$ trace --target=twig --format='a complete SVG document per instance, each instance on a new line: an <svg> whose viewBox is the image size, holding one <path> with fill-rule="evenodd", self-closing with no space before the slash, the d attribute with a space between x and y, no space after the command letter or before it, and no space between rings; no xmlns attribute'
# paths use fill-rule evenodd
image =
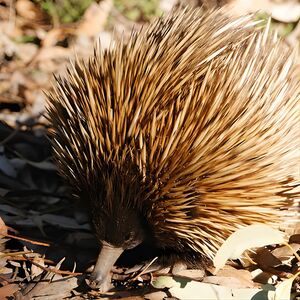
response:
<svg viewBox="0 0 300 300"><path fill-rule="evenodd" d="M27 261L23 256L19 256L11 255L11 253L10 253L6 256L11 257L13 257L13 259L9 259L8 257L8 260L18 261L22 262L23 261ZM48 259L44 259L44 262L50 265L54 265L54 262L52 260ZM24 250L22 254L22 252L18 252L18 255L27 254L36 254L33 252L24 252ZM12 254L14 254L13 252Z"/></svg>
<svg viewBox="0 0 300 300"><path fill-rule="evenodd" d="M12 238L23 241L28 242L32 244L37 245L48 247L51 245L48 243L41 242L35 241L21 237L15 236L16 235L6 234L1 234L1 236L3 236L7 237Z"/></svg>
<svg viewBox="0 0 300 300"><path fill-rule="evenodd" d="M76 276L81 275L84 273L78 272L74 272L59 270L55 268L51 268L45 267L35 262L24 254L23 256L26 260L30 262L34 265L38 267L47 272L54 273L60 275L69 275Z"/></svg>
<svg viewBox="0 0 300 300"><path fill-rule="evenodd" d="M28 254L32 253L32 251L19 251L17 252L0 252L0 258L7 257L13 257L21 255Z"/></svg>
<svg viewBox="0 0 300 300"><path fill-rule="evenodd" d="M155 257L155 258L151 260L148 264L149 265L146 265L140 273L139 273L135 276L129 280L131 282L136 280L139 276L143 275L152 264L156 261L158 257Z"/></svg>

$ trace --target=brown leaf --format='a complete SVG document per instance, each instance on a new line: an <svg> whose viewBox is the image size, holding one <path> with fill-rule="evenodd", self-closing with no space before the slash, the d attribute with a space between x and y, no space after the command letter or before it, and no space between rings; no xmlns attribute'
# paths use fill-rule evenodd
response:
<svg viewBox="0 0 300 300"><path fill-rule="evenodd" d="M270 273L269 272L265 272L260 269L255 269L255 270L251 272L252 278L253 276L253 281L257 283L266 284L274 284L277 282L278 276Z"/></svg>
<svg viewBox="0 0 300 300"><path fill-rule="evenodd" d="M40 52L38 54L35 60L38 61L42 61L54 59L59 59L63 58L64 59L68 58L71 52L70 52L71 50L69 49L57 46L52 47L42 48Z"/></svg>
<svg viewBox="0 0 300 300"><path fill-rule="evenodd" d="M218 272L217 276L208 276L204 278L203 282L217 284L224 286L235 288L251 288L256 287L256 284L253 282L252 277L250 272L246 270L239 270L232 267L226 266L226 267Z"/></svg>
<svg viewBox="0 0 300 300"><path fill-rule="evenodd" d="M34 278L38 276L43 273L43 269L34 264L32 264L31 267L31 274L32 278ZM43 267L45 267L44 258L36 256L33 258L33 262L34 262L39 265Z"/></svg>
<svg viewBox="0 0 300 300"><path fill-rule="evenodd" d="M85 12L83 19L78 28L77 33L79 35L83 35L91 37L97 36L102 31L104 26L106 22L110 11L112 7L112 1L110 0L103 0L98 4L94 2L90 5L90 6Z"/></svg>
<svg viewBox="0 0 300 300"><path fill-rule="evenodd" d="M10 284L6 285L2 287L0 287L0 299L8 299L8 297L12 297L14 293L18 291L19 287L18 284Z"/></svg>
<svg viewBox="0 0 300 300"><path fill-rule="evenodd" d="M300 244L300 234L296 234L292 235L289 239L289 243L288 241L289 244L294 243Z"/></svg>
<svg viewBox="0 0 300 300"><path fill-rule="evenodd" d="M168 296L167 295L165 292L161 291L156 291L158 292L147 293L149 294L144 295L144 299L151 300L159 300L164 299Z"/></svg>
<svg viewBox="0 0 300 300"><path fill-rule="evenodd" d="M8 229L4 222L2 218L0 216L0 235L4 235L4 236L8 233Z"/></svg>
<svg viewBox="0 0 300 300"><path fill-rule="evenodd" d="M272 255L273 255L283 263L287 263L292 259L294 258L294 254L292 250L289 248L292 247L294 251L295 252L296 252L300 249L300 245L298 244L290 244L290 247L286 246L279 247L275 249L272 251Z"/></svg>
<svg viewBox="0 0 300 300"><path fill-rule="evenodd" d="M29 0L18 0L15 4L15 8L18 14L19 15L25 19L29 21L30 21L31 25L33 25L33 23L42 24L47 19L46 14L42 12L40 8L31 1Z"/></svg>
<svg viewBox="0 0 300 300"><path fill-rule="evenodd" d="M267 269L271 267L275 267L282 264L281 260L279 259L271 253L268 249L264 248L262 248L258 250L253 259L262 269Z"/></svg>
<svg viewBox="0 0 300 300"><path fill-rule="evenodd" d="M40 71L47 73L55 72L59 75L59 72L65 71L65 66L70 58L72 58L72 57L74 53L73 49L69 48L66 48L58 46L54 46L52 47L48 47L42 48L32 62L32 64L34 63L38 63L38 67Z"/></svg>
<svg viewBox="0 0 300 300"><path fill-rule="evenodd" d="M181 270L176 272L176 276L179 276L189 278L195 280L199 280L203 279L203 278L205 274L204 270L200 269L184 269L186 270Z"/></svg>
<svg viewBox="0 0 300 300"><path fill-rule="evenodd" d="M77 283L78 279L74 277L66 279L59 275L55 275L51 282L45 281L41 281L37 283L33 283L28 285L25 290L23 290L17 293L18 299L33 299L38 298L51 300L62 299L71 296L71 290L77 287L78 285Z"/></svg>
<svg viewBox="0 0 300 300"><path fill-rule="evenodd" d="M59 41L64 39L66 35L66 29L61 27L57 28L54 28L47 32L47 33L42 42L42 47L51 47L56 45L58 41Z"/></svg>
<svg viewBox="0 0 300 300"><path fill-rule="evenodd" d="M21 61L25 64L30 62L37 53L38 49L37 45L36 45L32 43L25 43L23 44L19 44L17 48L16 49L16 54Z"/></svg>

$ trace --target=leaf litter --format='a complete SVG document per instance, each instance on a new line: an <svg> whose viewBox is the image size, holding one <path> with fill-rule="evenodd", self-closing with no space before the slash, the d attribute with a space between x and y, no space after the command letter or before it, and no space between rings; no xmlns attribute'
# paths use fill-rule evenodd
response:
<svg viewBox="0 0 300 300"><path fill-rule="evenodd" d="M71 193L59 177L52 159L51 149L47 136L48 124L44 116L45 92L51 88L52 74L64 74L66 65L74 56L85 57L91 53L94 44L100 37L102 47L107 48L117 38L129 36L132 27L140 28L146 20L130 20L119 11L112 0L93 1L79 20L68 24L62 24L43 10L38 1L22 0L0 0L0 217L0 299L40 299L160 299L174 297L182 299L224 299L228 294L228 299L250 299L255 296L259 299L288 299L299 294L299 261L296 253L300 248L300 234L291 235L288 245L277 238L264 243L245 231L231 244L227 241L228 252L232 254L238 249L243 258L236 255L223 257L222 268L215 274L213 267L207 271L183 269L175 272L170 269L156 270L155 266L147 265L140 269L116 268L112 277L117 288L105 294L89 290L85 282L86 275L90 272L98 251L98 247L92 234L84 208L74 200L70 201ZM273 19L272 25L279 27L288 43L295 47L299 40L299 3L295 1L257 1L229 0L233 13L241 14L260 10L271 15ZM178 1L159 2L161 10L170 10ZM210 7L217 1L198 1L205 7ZM183 6L196 1L182 0ZM244 240L254 240L245 245ZM262 239L267 234L261 231ZM294 231L300 233L298 226Z"/></svg>

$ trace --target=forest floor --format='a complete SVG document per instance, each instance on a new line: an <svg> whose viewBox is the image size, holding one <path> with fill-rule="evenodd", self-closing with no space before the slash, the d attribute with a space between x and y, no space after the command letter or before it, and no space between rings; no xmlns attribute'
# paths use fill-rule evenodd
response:
<svg viewBox="0 0 300 300"><path fill-rule="evenodd" d="M92 52L93 46L100 37L102 47L107 48L115 39L129 35L133 26L137 29L161 14L169 11L176 5L177 1L104 0L96 2L92 0L0 0L0 299L176 299L206 299L223 299L227 292L235 299L249 299L260 291L263 300L268 292L262 292L262 285L279 283L297 274L299 262L287 246L268 249L257 254L257 268L245 268L234 261L215 276L208 270L203 281L204 270L179 270L174 278L169 269L153 272L136 272L125 274L122 268L117 269L113 277L118 287L104 294L89 289L85 281L97 257L98 246L90 229L87 215L72 197L71 192L58 175L52 156L51 148L47 135L49 124L45 117L46 92L50 90L54 79L53 74L63 76L69 61L76 57L88 57ZM298 1L246 1L202 1L206 8L216 3L230 2L228 8L235 14L243 14L260 10L259 16L265 18L272 14L272 25L292 48L298 47L300 33L300 5ZM295 236L292 246L295 252L300 248L299 237ZM201 5L201 1L180 1L182 5ZM215 286L221 286L224 290L215 290L214 295L209 294ZM298 292L298 284L295 279L292 292ZM178 287L178 283L185 285L192 283L187 289ZM206 283L206 287L197 285L199 280ZM239 294L244 289L246 294Z"/></svg>

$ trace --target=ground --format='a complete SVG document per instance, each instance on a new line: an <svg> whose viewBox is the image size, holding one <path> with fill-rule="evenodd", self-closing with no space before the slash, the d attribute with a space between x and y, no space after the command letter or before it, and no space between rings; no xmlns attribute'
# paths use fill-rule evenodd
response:
<svg viewBox="0 0 300 300"><path fill-rule="evenodd" d="M117 298L138 299L161 299L171 297L200 299L208 290L217 285L223 288L221 295L229 291L238 299L237 289L246 288L248 292L244 299L250 299L251 295L260 291L262 284L270 283L274 285L283 282L297 274L299 262L295 253L299 248L299 236L292 236L293 253L288 246L264 248L254 256L256 267L235 260L213 277L213 269L206 271L205 286L199 284L205 273L201 270L177 270L176 276L171 277L169 269L149 273L145 270L125 274L123 269L116 269L113 278L118 288L104 295L89 289L85 282L97 255L98 247L90 228L86 214L80 205L73 199L70 191L59 176L52 158L51 148L47 135L49 124L45 116L45 93L50 89L54 74L63 76L67 63L73 59L75 53L80 57L89 57L94 44L100 37L102 47L108 47L112 41L130 33L132 27L138 28L177 5L178 1L156 0L146 1L104 0L96 2L92 0L0 0L0 270L0 299L79 299ZM300 4L296 1L241 1L186 1L179 1L183 5L204 5L205 9L217 5L228 4L224 8L234 14L242 14L259 11L255 17L265 21L272 14L272 25L292 48L296 48L300 33ZM297 292L299 283L295 279L292 292Z"/></svg>

